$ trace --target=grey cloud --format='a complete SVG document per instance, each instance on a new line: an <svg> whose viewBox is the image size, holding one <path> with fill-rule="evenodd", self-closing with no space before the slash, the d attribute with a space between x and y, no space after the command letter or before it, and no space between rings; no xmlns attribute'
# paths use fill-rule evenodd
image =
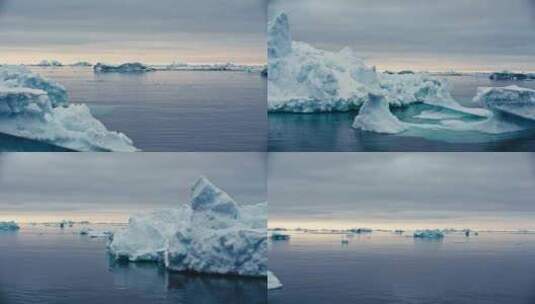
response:
<svg viewBox="0 0 535 304"><path fill-rule="evenodd" d="M487 216L529 214L535 215L535 205L532 200L535 195L535 156L530 154L504 153L279 153L270 155L268 184L270 216L270 220L287 219L333 218L342 220L354 218L393 219L434 219L460 218L472 216Z"/></svg>
<svg viewBox="0 0 535 304"><path fill-rule="evenodd" d="M82 210L122 210L126 212L132 212L141 207L147 209L170 207L189 201L190 187L200 175L204 175L230 194L239 202L244 204L265 201L266 197L265 182L265 162L263 153L181 153L97 154L93 153L71 154L14 153L0 155L0 211L25 212Z"/></svg>

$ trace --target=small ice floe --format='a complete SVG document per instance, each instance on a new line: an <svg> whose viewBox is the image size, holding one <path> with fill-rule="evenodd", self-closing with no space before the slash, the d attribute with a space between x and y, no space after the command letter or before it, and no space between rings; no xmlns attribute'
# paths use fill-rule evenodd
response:
<svg viewBox="0 0 535 304"><path fill-rule="evenodd" d="M342 238L341 240L341 244L344 245L348 245L349 244L349 240L346 238Z"/></svg>
<svg viewBox="0 0 535 304"><path fill-rule="evenodd" d="M267 274L268 286L268 290L270 290L282 288L283 285L281 283L277 277L270 271L268 271Z"/></svg>
<svg viewBox="0 0 535 304"><path fill-rule="evenodd" d="M16 231L20 229L19 225L16 222L12 221L2 221L4 222L0 222L0 231Z"/></svg>
<svg viewBox="0 0 535 304"><path fill-rule="evenodd" d="M414 238L429 239L440 239L444 238L444 233L441 231L437 229L433 230L426 229L424 230L418 230L414 232L413 236Z"/></svg>
<svg viewBox="0 0 535 304"><path fill-rule="evenodd" d="M290 235L286 234L282 234L284 233L277 231L272 232L270 239L275 241L288 240L290 239Z"/></svg>

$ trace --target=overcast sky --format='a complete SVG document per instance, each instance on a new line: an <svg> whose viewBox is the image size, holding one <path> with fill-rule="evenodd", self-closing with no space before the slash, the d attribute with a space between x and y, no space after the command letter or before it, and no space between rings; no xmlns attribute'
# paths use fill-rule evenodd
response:
<svg viewBox="0 0 535 304"><path fill-rule="evenodd" d="M90 153L0 153L0 220L35 221L42 222L66 219L101 221L126 221L129 214L164 208L171 208L190 201L190 188L200 175L204 175L242 204L258 203L266 200L265 158L262 153L116 153L109 154Z"/></svg>
<svg viewBox="0 0 535 304"><path fill-rule="evenodd" d="M450 227L484 229L535 229L535 155L519 153L270 153L268 165L269 226L344 228L363 226L394 229L443 228Z"/></svg>
<svg viewBox="0 0 535 304"><path fill-rule="evenodd" d="M54 59L68 63L80 60L112 62L139 61L150 63L169 63L175 60L183 62L221 62L264 63L266 55L265 44L266 12L267 0L201 0L91 0L84 1L62 0L0 0L0 63L33 63L45 59Z"/></svg>
<svg viewBox="0 0 535 304"><path fill-rule="evenodd" d="M336 51L346 46L350 46L380 69L457 70L497 70L506 69L535 71L535 0L479 0L475 1L459 0L438 1L420 0L294 0L290 1L278 0L270 0L270 15L281 10L288 13L294 40L307 42L317 47Z"/></svg>

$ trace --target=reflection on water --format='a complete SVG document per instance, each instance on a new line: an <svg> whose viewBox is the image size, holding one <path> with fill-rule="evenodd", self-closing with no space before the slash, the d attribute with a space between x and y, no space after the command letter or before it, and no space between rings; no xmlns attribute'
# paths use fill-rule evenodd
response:
<svg viewBox="0 0 535 304"><path fill-rule="evenodd" d="M423 151L535 151L535 130L524 131L513 134L487 135L477 132L467 132L443 131L432 134L426 130L416 130L402 136L381 134L353 129L352 124L357 112L345 113L302 114L280 113L272 113L268 114L269 124L269 135L268 148L272 151ZM471 99L476 95L478 86L503 86L514 84L535 89L535 81L513 82L492 81L485 77L477 76L446 77L450 85L452 96L462 104L466 106L472 106ZM413 119L412 117L433 107L425 105L413 105L409 107L394 110L395 114L403 120L410 122L432 122L428 120ZM477 121L477 119L465 118L466 121Z"/></svg>
<svg viewBox="0 0 535 304"><path fill-rule="evenodd" d="M0 232L0 303L56 303L60 304L85 303L178 303L182 304L199 303L213 304L226 303L263 304L267 302L266 279L175 273L169 273L161 266L151 263L115 263L106 252L106 239L88 237L79 235L80 225L75 224L72 228L61 229L56 226L44 227L40 225L34 226L24 225L20 231L7 233Z"/></svg>
<svg viewBox="0 0 535 304"><path fill-rule="evenodd" d="M357 235L348 239L348 245L341 245L341 234L316 234L291 232L291 241L286 243L272 242L269 254L269 267L281 281L284 288L268 292L269 303L279 304L302 303L332 303L334 294L338 303L359 303L364 304L397 303L425 304L429 303L464 304L482 303L489 304L511 303L520 304L535 304L535 234L524 234L480 232L479 236L466 237L461 233L449 233L441 240L414 239L410 233L400 234L375 231L368 235Z"/></svg>

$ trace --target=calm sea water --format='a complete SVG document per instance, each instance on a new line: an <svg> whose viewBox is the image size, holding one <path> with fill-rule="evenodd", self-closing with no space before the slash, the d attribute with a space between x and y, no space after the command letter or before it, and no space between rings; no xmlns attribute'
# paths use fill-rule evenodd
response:
<svg viewBox="0 0 535 304"><path fill-rule="evenodd" d="M377 304L403 303L410 304L501 304L505 303L526 304L535 304L535 234L482 233L478 236L467 238L460 234L448 234L443 241L420 240L388 233L374 232L368 235L354 236L347 245L341 245L341 235L293 234L291 240L273 242L269 254L269 267L278 277L284 285L282 289L268 291L269 304L320 303L344 303Z"/></svg>
<svg viewBox="0 0 535 304"><path fill-rule="evenodd" d="M205 304L222 303L264 304L267 300L266 279L248 279L232 277L170 273L152 263L140 264L117 264L110 260L106 252L106 240L99 238L95 239L77 234L80 228L76 226L62 230L58 227L24 226L19 232L0 232L0 304L52 303L59 304L86 303L90 304L111 303L169 303L182 304L199 303Z"/></svg>
<svg viewBox="0 0 535 304"><path fill-rule="evenodd" d="M266 106L266 79L258 73L237 72L187 71L161 71L138 74L127 74L115 73L95 74L91 68L77 67L47 68L31 67L33 71L57 81L67 88L71 102L87 104L96 118L100 120L111 130L123 132L134 141L135 146L145 151L265 151L267 123Z"/></svg>
<svg viewBox="0 0 535 304"><path fill-rule="evenodd" d="M285 113L272 113L268 114L269 126L269 138L268 145L269 151L535 151L535 130L524 131L520 133L492 136L488 136L482 139L480 134L462 134L458 132L442 133L442 137L456 140L433 140L417 137L378 134L351 128L356 112L350 113L295 114ZM462 104L469 105L479 86L505 86L513 84L535 89L535 81L492 81L486 76L450 76L444 77L448 80L453 97ZM399 110L396 114L402 117L409 114Z"/></svg>

